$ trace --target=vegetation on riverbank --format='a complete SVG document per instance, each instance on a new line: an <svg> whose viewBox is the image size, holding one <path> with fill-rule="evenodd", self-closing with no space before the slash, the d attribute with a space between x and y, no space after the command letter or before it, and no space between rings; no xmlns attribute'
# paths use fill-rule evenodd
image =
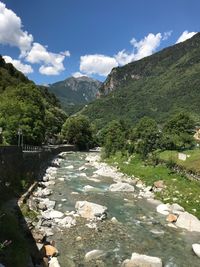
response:
<svg viewBox="0 0 200 267"><path fill-rule="evenodd" d="M177 151L168 150L160 152L158 156L160 160L162 160L166 162L166 163L171 162L173 165L173 163L180 167L184 169L188 172L192 172L194 174L200 175L200 149L194 149L192 150L185 150L184 153L186 157L186 159L184 160L179 159L178 156L179 152Z"/></svg>
<svg viewBox="0 0 200 267"><path fill-rule="evenodd" d="M190 212L196 216L200 219L200 211L199 207L200 203L200 184L198 181L194 181L190 180L186 177L181 175L174 172L166 166L162 164L152 165L147 162L142 160L140 156L134 153L131 157L128 157L119 152L114 155L110 156L106 161L106 162L119 168L120 171L130 176L138 177L147 185L152 186L154 182L162 179L167 187L157 194L156 192L156 198L160 199L163 203L177 203L184 207L186 211Z"/></svg>

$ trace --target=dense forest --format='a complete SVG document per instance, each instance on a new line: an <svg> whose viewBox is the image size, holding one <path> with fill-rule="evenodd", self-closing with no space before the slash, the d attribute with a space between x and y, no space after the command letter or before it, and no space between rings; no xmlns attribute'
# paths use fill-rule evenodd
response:
<svg viewBox="0 0 200 267"><path fill-rule="evenodd" d="M2 57L0 57L0 99L1 97L0 106L0 126L3 131L1 143L16 145L19 131L23 134L24 143L31 145L40 145L43 143L47 143L58 138L62 125L67 117L64 111L62 110L59 102L53 94L49 93L45 87L41 86L36 86L33 82L29 80L20 72L14 68L12 64L6 63Z"/></svg>

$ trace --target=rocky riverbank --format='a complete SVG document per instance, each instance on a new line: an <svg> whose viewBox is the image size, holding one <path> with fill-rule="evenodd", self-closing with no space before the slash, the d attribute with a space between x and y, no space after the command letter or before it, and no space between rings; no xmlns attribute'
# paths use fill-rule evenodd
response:
<svg viewBox="0 0 200 267"><path fill-rule="evenodd" d="M56 175L63 161L68 155L68 153L60 153L57 158L53 160L51 165L47 170L41 182L39 182L38 187L29 198L27 202L30 210L34 211L36 215L34 220L27 217L26 220L39 247L44 240L52 240L55 234L61 232L76 232L77 224L83 228L87 227L88 231L92 231L100 239L100 233L103 228L104 234L108 231L107 235L114 230L123 232L124 226L115 217L109 218L109 211L107 207L87 200L87 194L92 193L101 194L101 190L97 187L88 184L83 187L83 191L85 195L85 199L77 200L73 210L64 212L59 210L62 204L57 205L56 201L50 199L54 189L54 185L58 182L62 183L69 178L64 176L56 179ZM200 221L194 216L184 211L182 207L177 204L164 204L154 199L154 192L164 188L162 181L159 181L151 187L146 187L139 178L129 177L121 173L115 168L109 166L105 163L100 162L100 158L99 154L93 153L88 153L85 164L79 167L79 177L97 184L101 183L101 177L107 177L113 181L106 190L112 194L125 194L135 201L145 199L155 206L156 211L166 217L168 226L176 228L180 227L190 231L200 232ZM134 254L130 260L125 260L121 262L121 266L135 266L136 262L140 266L144 266L148 264L153 267L162 266L162 261L158 258L154 260L150 257L142 254L138 256ZM106 266L101 259L105 258L108 252L97 249L85 253L85 262L89 262L86 266L90 266L91 261L97 261L97 266ZM96 169L91 176L87 177L85 170L92 167ZM197 256L199 256L199 244L193 244L193 249ZM76 234L76 242L83 240L83 234ZM80 192L71 192L71 196L78 198ZM67 165L66 170L73 170L74 165ZM126 203L130 206L130 199L123 198ZM64 203L68 200L62 197L61 202ZM132 252L136 252L136 247L133 246Z"/></svg>

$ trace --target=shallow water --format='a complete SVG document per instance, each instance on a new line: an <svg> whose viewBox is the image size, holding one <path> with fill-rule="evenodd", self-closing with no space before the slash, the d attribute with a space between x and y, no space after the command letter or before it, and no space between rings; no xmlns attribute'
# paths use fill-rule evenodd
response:
<svg viewBox="0 0 200 267"><path fill-rule="evenodd" d="M54 239L60 252L59 260L62 267L93 267L97 266L116 267L120 266L124 259L131 258L131 254L134 252L145 254L151 256L156 256L161 258L165 267L200 267L200 259L193 252L191 248L193 243L200 243L200 234L189 233L183 230L168 227L164 217L156 212L155 207L144 199L138 199L133 193L111 193L106 190L113 182L111 178L99 177L94 177L101 182L89 180L96 169L88 165L86 170L79 171L79 167L83 166L85 162L86 153L75 152L77 153L68 154L58 170L56 176L58 178L66 178L62 181L56 180L56 184L52 187L54 192L50 199L57 201L55 209L63 212L75 210L75 205L76 201L87 200L98 204L105 205L108 209L108 219L102 222L98 222L97 229L89 229L86 225L87 221L78 217L76 226L63 231L55 230ZM89 262L84 262L84 255L88 252L95 249L100 249L105 251L105 255L98 260ZM99 190L87 193L83 192L84 185L91 185ZM110 221L111 217L116 217L119 223L115 224ZM72 164L73 168L66 168ZM86 177L82 176L85 172ZM77 241L78 236L81 240Z"/></svg>

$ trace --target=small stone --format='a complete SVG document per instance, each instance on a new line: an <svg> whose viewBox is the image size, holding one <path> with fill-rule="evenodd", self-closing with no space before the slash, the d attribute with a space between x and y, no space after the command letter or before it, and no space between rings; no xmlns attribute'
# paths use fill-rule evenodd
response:
<svg viewBox="0 0 200 267"><path fill-rule="evenodd" d="M76 236L76 241L81 241L82 239L81 235L80 237L79 235L77 238Z"/></svg>
<svg viewBox="0 0 200 267"><path fill-rule="evenodd" d="M170 222L168 223L176 222L177 220L177 216L173 214L169 214L166 219L166 221Z"/></svg>
<svg viewBox="0 0 200 267"><path fill-rule="evenodd" d="M154 182L154 186L157 188L163 189L165 187L164 182L163 180L159 180Z"/></svg>

